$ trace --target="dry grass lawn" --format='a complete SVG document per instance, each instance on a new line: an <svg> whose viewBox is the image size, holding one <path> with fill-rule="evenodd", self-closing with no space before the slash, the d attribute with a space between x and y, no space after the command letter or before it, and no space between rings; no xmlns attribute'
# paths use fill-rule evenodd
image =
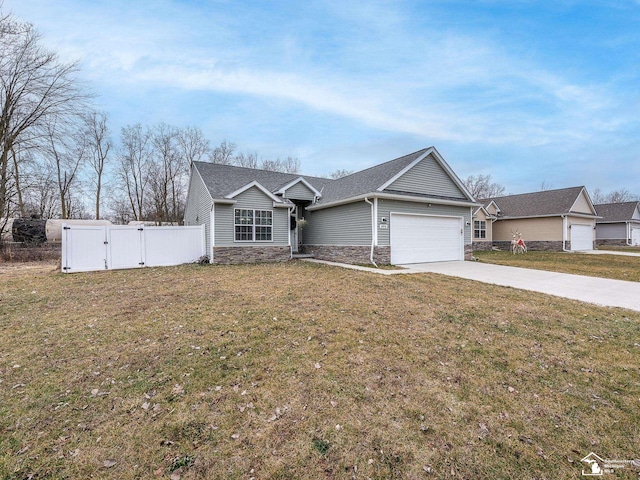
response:
<svg viewBox="0 0 640 480"><path fill-rule="evenodd" d="M640 314L617 309L607 309L533 293L429 274L385 276L307 263L247 266L189 266L63 275L48 267L0 272L0 479L145 479L150 478L263 479L580 478L581 458L592 451L605 458L633 459L640 451ZM638 478L631 468L616 473L616 478Z"/></svg>
<svg viewBox="0 0 640 480"><path fill-rule="evenodd" d="M511 266L559 272L629 281L640 282L640 257L602 254L596 255L560 252L548 252L530 251L525 254L516 255L506 251L475 251L474 256L483 262Z"/></svg>

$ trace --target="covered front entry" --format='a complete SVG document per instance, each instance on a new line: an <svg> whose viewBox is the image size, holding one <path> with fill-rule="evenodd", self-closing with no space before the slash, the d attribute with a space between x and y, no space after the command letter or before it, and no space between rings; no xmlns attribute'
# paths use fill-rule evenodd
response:
<svg viewBox="0 0 640 480"><path fill-rule="evenodd" d="M463 217L455 217L391 213L390 230L391 264L404 264L464 260Z"/></svg>
<svg viewBox="0 0 640 480"><path fill-rule="evenodd" d="M587 225L571 224L571 250L576 251L593 250L593 226Z"/></svg>

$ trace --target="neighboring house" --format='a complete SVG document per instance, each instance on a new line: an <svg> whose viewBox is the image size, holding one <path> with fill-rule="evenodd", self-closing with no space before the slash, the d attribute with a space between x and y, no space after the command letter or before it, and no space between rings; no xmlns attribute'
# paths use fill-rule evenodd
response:
<svg viewBox="0 0 640 480"><path fill-rule="evenodd" d="M499 197L485 200L483 206L486 211L495 217L491 223L492 231L492 245L501 249L509 249L515 232L520 233L529 250L570 251L590 250L594 248L596 220L598 216L585 187L580 186L568 188Z"/></svg>
<svg viewBox="0 0 640 480"><path fill-rule="evenodd" d="M472 211L478 205L457 176L435 148L431 147L335 180L200 162L193 162L185 215L185 225L205 224L207 250L213 263L237 263L286 260L301 252L323 259L354 263L376 262L396 264L456 260L471 257Z"/></svg>
<svg viewBox="0 0 640 480"><path fill-rule="evenodd" d="M497 217L497 208L493 202L490 205L478 207L473 213L473 227L472 238L473 250L491 250L493 246L492 223Z"/></svg>
<svg viewBox="0 0 640 480"><path fill-rule="evenodd" d="M636 201L619 203L601 204L595 205L596 211L601 218L596 221L596 244L600 246L611 245L640 245L640 202Z"/></svg>

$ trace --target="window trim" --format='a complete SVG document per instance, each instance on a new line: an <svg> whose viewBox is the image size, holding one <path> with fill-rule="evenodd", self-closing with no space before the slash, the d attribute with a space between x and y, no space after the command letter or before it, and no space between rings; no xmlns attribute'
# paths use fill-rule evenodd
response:
<svg viewBox="0 0 640 480"><path fill-rule="evenodd" d="M273 210L244 208L234 208L233 213L233 229L234 243L273 243ZM242 240L237 237L238 234L236 230L237 227L251 227L251 239ZM242 211L251 212L251 223L235 223L238 216L235 212ZM269 214L268 218L270 219L270 224L266 225L262 224L256 224L257 212L263 213L267 213ZM257 230L262 228L267 229L270 238L266 240L262 239L257 239ZM242 218L242 214L240 214L240 218Z"/></svg>
<svg viewBox="0 0 640 480"><path fill-rule="evenodd" d="M473 238L477 240L486 240L487 238L487 221L485 220L474 220L474 229ZM481 235L476 235L476 233L480 234ZM482 236L482 233L484 233L484 236Z"/></svg>

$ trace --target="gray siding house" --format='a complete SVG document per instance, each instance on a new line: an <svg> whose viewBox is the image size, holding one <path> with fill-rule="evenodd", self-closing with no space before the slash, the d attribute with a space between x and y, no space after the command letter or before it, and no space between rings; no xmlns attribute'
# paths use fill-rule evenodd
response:
<svg viewBox="0 0 640 480"><path fill-rule="evenodd" d="M640 246L640 202L636 201L619 203L599 204L595 205L598 215L602 217L596 221L596 244L600 246L613 245L618 245L622 246L629 245Z"/></svg>
<svg viewBox="0 0 640 480"><path fill-rule="evenodd" d="M212 263L238 263L287 260L300 253L311 254L316 258L352 263L371 263L398 264L455 260L462 260L471 256L472 212L478 205L457 176L433 146L336 180L201 162L193 162L185 215L185 225L205 224L207 248Z"/></svg>

